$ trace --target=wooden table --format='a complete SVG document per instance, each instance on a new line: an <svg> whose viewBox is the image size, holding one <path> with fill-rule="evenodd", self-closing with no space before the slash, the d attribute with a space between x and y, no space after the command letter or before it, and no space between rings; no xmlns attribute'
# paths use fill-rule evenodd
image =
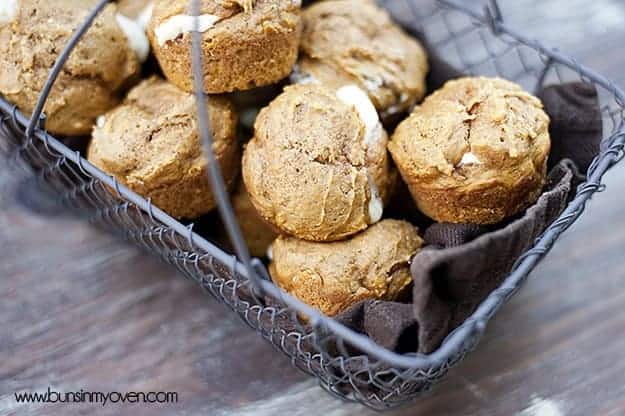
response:
<svg viewBox="0 0 625 416"><path fill-rule="evenodd" d="M62 212L53 209L47 198L16 173L3 167L0 173L0 415L23 414L61 414L148 415L165 414L300 415L317 414L332 415L369 414L363 407L334 400L315 385L315 381L291 368L287 360L242 324L237 317L202 292L196 285L180 278L174 270L142 252ZM449 375L448 379L414 407L398 411L396 415L625 415L625 163L606 175L607 192L595 196L583 218L565 235L522 290L491 323L479 349ZM507 20L579 57L582 61L625 85L625 3L621 0L501 0ZM18 405L13 398L16 391L30 390L43 391L50 387L58 391L90 390L115 391L177 391L180 399L176 405Z"/></svg>

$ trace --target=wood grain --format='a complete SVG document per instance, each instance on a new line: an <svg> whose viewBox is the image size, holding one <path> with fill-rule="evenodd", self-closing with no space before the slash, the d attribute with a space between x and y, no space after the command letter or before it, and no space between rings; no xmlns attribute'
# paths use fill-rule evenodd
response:
<svg viewBox="0 0 625 416"><path fill-rule="evenodd" d="M317 387L314 381L291 367L287 360L247 328L232 313L154 258L56 209L26 178L2 165L0 175L0 415L91 414L116 415L204 414L217 415L301 415L316 414L333 415L370 414L360 406L336 401ZM625 415L625 205L625 163L606 175L607 191L594 197L582 219L568 231L521 291L490 324L483 342L444 382L414 406L392 413L399 415ZM507 20L571 53L624 86L625 82L625 4L620 0L520 0L501 0L501 5ZM21 390L44 390L49 386L59 391L80 390L158 390L179 392L178 405L111 405L103 407L76 405L19 406L12 395Z"/></svg>

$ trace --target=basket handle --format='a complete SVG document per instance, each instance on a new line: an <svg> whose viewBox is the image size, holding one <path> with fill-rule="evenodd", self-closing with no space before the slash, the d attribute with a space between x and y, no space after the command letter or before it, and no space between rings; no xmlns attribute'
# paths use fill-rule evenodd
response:
<svg viewBox="0 0 625 416"><path fill-rule="evenodd" d="M78 43L86 32L92 25L98 15L111 0L100 0L96 7L92 10L74 33L55 62L50 72L30 118L25 132L26 138L31 138L33 133L37 127L42 128L44 119L42 115L43 109L53 86L67 60Z"/></svg>
<svg viewBox="0 0 625 416"><path fill-rule="evenodd" d="M213 150L213 133L207 110L207 97L204 93L202 52L201 54L201 33L199 29L200 0L190 0L190 15L194 16L191 34L191 59L194 88L194 93L196 97L199 134L204 148L205 155L208 161L209 178L212 190L216 198L220 215L225 225L230 240L234 247L236 255L242 262L249 280L258 293L264 293L260 278L254 266L262 270L262 275L266 275L266 270L260 261L253 262L232 207L219 164L217 162Z"/></svg>

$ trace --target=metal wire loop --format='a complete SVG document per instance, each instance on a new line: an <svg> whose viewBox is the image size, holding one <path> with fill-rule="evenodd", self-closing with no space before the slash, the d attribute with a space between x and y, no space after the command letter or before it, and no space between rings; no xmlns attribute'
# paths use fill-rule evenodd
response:
<svg viewBox="0 0 625 416"><path fill-rule="evenodd" d="M155 219L152 206L152 199L153 198L149 197L146 199L147 203L147 212L151 221L155 221Z"/></svg>
<svg viewBox="0 0 625 416"><path fill-rule="evenodd" d="M193 233L194 223L191 223L187 226L188 232L187 238L190 246L191 251L192 250L193 250L195 246L194 241L194 233L195 235L194 231Z"/></svg>
<svg viewBox="0 0 625 416"><path fill-rule="evenodd" d="M116 177L112 175L109 176L113 182L113 186L115 190L116 194L118 198L123 198L119 183Z"/></svg>
<svg viewBox="0 0 625 416"><path fill-rule="evenodd" d="M84 168L82 163L82 159L81 155L79 151L75 151L75 163L77 164L80 171L84 176L88 177L89 175Z"/></svg>

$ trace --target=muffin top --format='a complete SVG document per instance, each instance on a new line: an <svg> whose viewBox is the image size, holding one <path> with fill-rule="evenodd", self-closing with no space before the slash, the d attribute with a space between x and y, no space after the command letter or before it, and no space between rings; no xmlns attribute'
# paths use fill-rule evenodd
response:
<svg viewBox="0 0 625 416"><path fill-rule="evenodd" d="M88 150L89 160L132 187L142 189L143 193L173 185L190 177L202 175L207 162L203 154L197 128L197 109L194 95L179 90L171 84L156 77L151 77L141 83L129 93L123 104L98 119L93 131L93 139ZM225 97L210 97L208 110L213 134L213 149L218 160L237 154L233 149L236 145L236 116L232 105Z"/></svg>
<svg viewBox="0 0 625 416"><path fill-rule="evenodd" d="M356 86L348 86L337 91L318 85L291 85L267 107L260 112L255 124L255 135L247 145L243 159L243 177L252 201L261 216L284 232L306 240L321 241L338 240L362 230L381 219L383 206L395 177L386 149L387 136L367 95Z"/></svg>
<svg viewBox="0 0 625 416"><path fill-rule="evenodd" d="M304 24L299 61L292 78L297 82L319 82L336 88L349 84L355 84L368 93L373 103L383 117L408 110L417 101L424 96L426 89L425 78L428 71L427 57L423 48L417 41L406 34L393 22L386 11L378 7L370 0L333 0L316 3L304 10L302 17Z"/></svg>
<svg viewBox="0 0 625 416"><path fill-rule="evenodd" d="M499 78L468 77L449 81L442 88L431 95L403 122L398 126L389 144L389 148L405 179L437 188L471 186L510 176L511 181L515 173L527 170L542 171L550 149L549 120L539 99L524 91L516 84Z"/></svg>
<svg viewBox="0 0 625 416"><path fill-rule="evenodd" d="M269 267L273 281L284 290L312 306L331 316L336 315L358 301L366 299L392 300L397 298L412 280L409 268L411 259L421 247L423 242L414 226L404 221L392 220L383 220L348 240L329 243L308 242L289 237L281 236L273 244L271 248L272 261Z"/></svg>
<svg viewBox="0 0 625 416"><path fill-rule="evenodd" d="M115 5L107 5L71 54L54 88L45 108L51 130L61 130L65 133L83 134L89 132L98 111L104 112L114 104L111 94L125 86L140 71L140 60L146 56L149 48L145 34L135 22L117 13ZM32 111L51 68L73 33L80 25L97 2L96 0L3 0L0 10L0 92L25 111ZM61 120L56 119L60 113Z"/></svg>
<svg viewBox="0 0 625 416"><path fill-rule="evenodd" d="M299 9L302 3L292 0L201 0L200 13L198 20L198 25L200 32L206 32L210 30L215 41L223 39L226 34L233 35L243 32L249 32L280 30L294 30L299 24ZM190 15L189 0L155 0L149 32L152 40L162 47L171 42L175 43L183 39L188 43L189 39L188 33L193 29L193 19ZM283 29L281 25L287 25Z"/></svg>

